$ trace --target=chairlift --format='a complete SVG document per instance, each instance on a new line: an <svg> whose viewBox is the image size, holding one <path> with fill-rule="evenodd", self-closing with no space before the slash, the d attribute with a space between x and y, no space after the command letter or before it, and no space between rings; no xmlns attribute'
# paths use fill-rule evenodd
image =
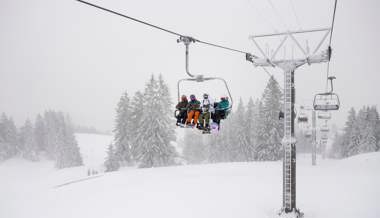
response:
<svg viewBox="0 0 380 218"><path fill-rule="evenodd" d="M307 123L308 122L308 118L306 114L304 113L300 113L300 115L298 117L298 123Z"/></svg>
<svg viewBox="0 0 380 218"><path fill-rule="evenodd" d="M178 101L182 100L180 98L182 94L180 89L181 87L181 83L186 82L184 81L195 82L204 82L214 80L220 81L223 83L228 94L229 102L230 102L228 110L229 112L232 108L233 104L233 99L228 85L225 79L218 77L205 77L202 75L195 75L190 73L189 68L189 47L190 43L194 43L195 41L196 40L192 38L187 36L182 36L177 40L178 44L179 42L183 42L185 46L186 50L185 54L186 56L185 62L186 72L189 76L191 78L180 79L177 83L177 85ZM203 93L207 93L209 92L205 92Z"/></svg>
<svg viewBox="0 0 380 218"><path fill-rule="evenodd" d="M320 130L321 132L328 133L329 131L329 129L327 125L325 125L321 127Z"/></svg>
<svg viewBox="0 0 380 218"><path fill-rule="evenodd" d="M333 79L337 78L333 76L332 76L328 77L328 79L329 81L330 79L331 89L329 92L321 93L315 95L313 104L314 110L321 111L339 110L340 106L340 102L339 97L336 93L333 93Z"/></svg>
<svg viewBox="0 0 380 218"><path fill-rule="evenodd" d="M297 118L297 122L300 123L307 123L308 121L308 117L307 115L304 111L304 107L302 106L300 106L300 113Z"/></svg>
<svg viewBox="0 0 380 218"><path fill-rule="evenodd" d="M233 106L233 99L228 85L225 79L224 79L220 77L205 77L202 75L194 75L190 73L189 68L189 44L195 42L193 38L185 36L181 36L177 41L179 44L179 42L183 42L185 46L186 50L186 62L185 60L186 66L186 72L189 76L191 78L186 78L178 80L177 85L178 102L182 101L181 100L181 96L185 93L181 92L181 83L186 82L201 83L214 80L215 81L219 81L223 83L228 95L229 107L226 109L224 109L225 113L225 116L221 118L224 120L231 111ZM179 112L177 109L174 113L175 116L177 116ZM203 92L206 93L210 93L208 92Z"/></svg>
<svg viewBox="0 0 380 218"><path fill-rule="evenodd" d="M310 138L312 135L312 131L309 129L308 129L305 134L306 139L307 138Z"/></svg>
<svg viewBox="0 0 380 218"><path fill-rule="evenodd" d="M327 111L319 111L318 114L318 119L326 120L330 120L331 118L331 113Z"/></svg>
<svg viewBox="0 0 380 218"><path fill-rule="evenodd" d="M177 89L178 101L182 100L181 99L181 97L184 93L181 90L181 85L182 83L187 81L190 82L196 82L194 83L201 82L205 82L213 80L215 80L219 81L223 83L228 95L229 105L228 109L226 111L228 114L231 110L233 105L233 101L232 96L227 83L223 78L217 77L203 77L203 75L198 75L194 78L190 78L180 79L177 83ZM203 93L207 93L209 92L205 92Z"/></svg>

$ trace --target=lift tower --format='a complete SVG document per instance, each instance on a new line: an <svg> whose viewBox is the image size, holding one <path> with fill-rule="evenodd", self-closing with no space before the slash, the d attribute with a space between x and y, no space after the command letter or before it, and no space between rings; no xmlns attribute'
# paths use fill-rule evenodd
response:
<svg viewBox="0 0 380 218"><path fill-rule="evenodd" d="M296 31L289 31L280 33L259 35L253 35L249 37L252 40L263 57L260 58L251 56L247 54L246 59L254 64L254 66L267 67L278 67L284 71L284 136L282 141L283 149L283 203L281 211L278 215L289 217L302 217L302 213L296 208L296 140L294 132L295 120L294 103L295 105L295 82L294 73L296 69L306 64L310 65L316 63L330 62L331 49L328 45L327 49L320 51L322 45L331 32L331 28L319 28L321 29L316 29ZM324 32L322 39L320 41L312 53L311 53L307 44L304 48L294 36L298 34L304 34L313 33L315 32ZM300 58L278 59L276 57L280 49L283 48L285 42L290 39L292 43L294 43L297 49L302 55ZM265 53L257 41L258 38L267 38L269 37L282 37L281 42L271 55Z"/></svg>

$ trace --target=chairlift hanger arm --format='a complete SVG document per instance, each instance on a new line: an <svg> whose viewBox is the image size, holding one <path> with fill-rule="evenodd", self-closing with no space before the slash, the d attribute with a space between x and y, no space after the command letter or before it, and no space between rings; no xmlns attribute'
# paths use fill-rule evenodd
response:
<svg viewBox="0 0 380 218"><path fill-rule="evenodd" d="M330 80L330 84L331 86L330 89L331 87L330 93L333 93L333 80L337 78L334 76L330 76L329 75L328 80Z"/></svg>

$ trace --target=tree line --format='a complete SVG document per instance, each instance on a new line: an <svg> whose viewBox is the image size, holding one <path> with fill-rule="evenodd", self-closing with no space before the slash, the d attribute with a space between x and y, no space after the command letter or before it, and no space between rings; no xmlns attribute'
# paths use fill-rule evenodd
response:
<svg viewBox="0 0 380 218"><path fill-rule="evenodd" d="M379 114L377 110L376 106L363 106L358 112L353 108L349 109L347 120L344 128L342 133L337 132L329 154L330 157L337 158L344 158L363 153L371 152L375 152L380 150L380 123Z"/></svg>
<svg viewBox="0 0 380 218"><path fill-rule="evenodd" d="M46 112L42 115L37 115L34 123L27 119L22 127L17 128L12 118L3 113L0 119L0 161L2 161L14 157L21 157L33 161L37 161L42 157L50 159L55 161L55 167L62 168L77 166L82 165L82 160L77 142L75 138L73 127L68 116L64 116L63 112L56 112L51 110Z"/></svg>
<svg viewBox="0 0 380 218"><path fill-rule="evenodd" d="M105 162L106 171L116 171L120 166L133 165L140 167L152 167L179 164L185 162L190 164L210 162L255 161L279 160L282 156L282 147L281 142L283 135L283 125L278 116L282 106L281 100L282 92L275 79L271 76L261 98L255 101L251 98L246 106L240 101L236 111L232 112L227 119L223 121L220 132L214 135L202 134L196 130L185 130L184 141L180 142L178 152L172 144L175 140L175 121L173 117L173 106L168 87L160 74L157 80L152 74L143 92L137 91L131 99L126 91L122 96L116 108L116 114L114 134L114 143L109 145L107 158Z"/></svg>
<svg viewBox="0 0 380 218"><path fill-rule="evenodd" d="M114 133L114 143L109 145L105 163L106 171L112 171L116 170L121 166L135 165L139 167L151 167L166 166L175 164L178 154L172 143L176 140L175 133L175 128L173 116L173 104L171 100L169 89L161 74L156 78L153 74L150 78L142 92L138 90L131 99L128 92L123 93L116 108L116 115Z"/></svg>

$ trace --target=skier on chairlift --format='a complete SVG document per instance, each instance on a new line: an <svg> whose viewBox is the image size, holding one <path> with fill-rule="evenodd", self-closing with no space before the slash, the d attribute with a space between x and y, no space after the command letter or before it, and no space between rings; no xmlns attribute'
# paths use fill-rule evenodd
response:
<svg viewBox="0 0 380 218"><path fill-rule="evenodd" d="M181 97L181 101L176 105L176 108L179 112L176 118L177 118L177 122L176 125L178 126L182 124L185 124L185 122L187 118L187 112L188 100L186 95L182 95Z"/></svg>
<svg viewBox="0 0 380 218"><path fill-rule="evenodd" d="M204 131L209 131L210 129L209 122L210 124L211 113L215 112L214 111L214 101L210 98L208 94L205 93L203 96L203 99L201 103L201 114L199 118L199 129L206 130Z"/></svg>
<svg viewBox="0 0 380 218"><path fill-rule="evenodd" d="M228 114L229 104L228 97L221 97L221 101L214 104L215 108L215 112L213 118L214 122L218 124L218 128L220 128L220 120L226 118Z"/></svg>
<svg viewBox="0 0 380 218"><path fill-rule="evenodd" d="M200 113L200 103L196 98L194 94L190 95L190 100L187 106L188 109L187 118L185 125L197 126L198 120ZM193 119L193 124L192 122Z"/></svg>

